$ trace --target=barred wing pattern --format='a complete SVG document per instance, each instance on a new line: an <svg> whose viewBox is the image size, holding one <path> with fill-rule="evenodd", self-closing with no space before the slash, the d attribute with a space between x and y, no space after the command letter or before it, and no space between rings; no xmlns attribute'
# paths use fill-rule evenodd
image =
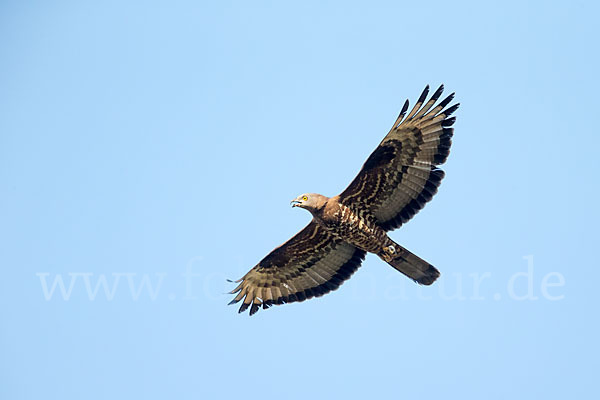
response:
<svg viewBox="0 0 600 400"><path fill-rule="evenodd" d="M262 306L264 310L274 304L281 304L294 302L321 296L337 288L357 270L365 256L365 252L340 239L336 239L316 223L312 221L301 231L284 244L274 250L261 261L242 278L235 282L240 284L230 293L237 294L230 304L242 301L239 311L241 313L250 307L250 315L254 314Z"/></svg>
<svg viewBox="0 0 600 400"><path fill-rule="evenodd" d="M414 107L405 118L408 107L408 99L405 103L391 130L367 160L358 175L340 195L341 202L357 210L368 210L375 218L380 227L387 231L398 228L416 214L435 195L445 173L437 167L445 162L449 154L453 132L454 117L448 118L458 108L459 104L444 109L454 97L454 92L434 107L444 88L442 84L428 102L424 104L429 92L429 86L426 87Z"/></svg>

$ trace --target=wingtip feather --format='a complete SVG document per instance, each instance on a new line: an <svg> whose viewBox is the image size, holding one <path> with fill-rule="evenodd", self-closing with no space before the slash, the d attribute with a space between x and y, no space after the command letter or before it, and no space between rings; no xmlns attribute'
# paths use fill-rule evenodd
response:
<svg viewBox="0 0 600 400"><path fill-rule="evenodd" d="M430 87L428 86L430 85L426 85L426 86L419 98L417 102L418 103L423 103L425 100L429 92Z"/></svg>
<svg viewBox="0 0 600 400"><path fill-rule="evenodd" d="M455 93L453 92L449 95L440 103L438 107L439 107L442 109L448 104L452 101L455 95Z"/></svg>

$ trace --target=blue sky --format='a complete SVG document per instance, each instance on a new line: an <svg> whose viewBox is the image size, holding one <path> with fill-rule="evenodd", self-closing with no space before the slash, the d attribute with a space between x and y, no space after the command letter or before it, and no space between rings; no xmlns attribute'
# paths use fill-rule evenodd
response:
<svg viewBox="0 0 600 400"><path fill-rule="evenodd" d="M372 2L170 2L4 1L0 6L0 252L3 277L0 281L0 397L8 399L247 398L283 397L288 398L448 398L477 399L594 397L598 360L597 284L599 276L597 223L598 103L597 5L592 2ZM407 97L414 103L424 86L442 84L461 101L452 149L441 190L419 215L390 236L439 268L443 276L431 287L418 287L372 255L341 289L317 300L271 308L250 318L227 305L231 283L310 220L308 212L289 208L289 200L306 191L334 195L343 190L387 131Z"/></svg>

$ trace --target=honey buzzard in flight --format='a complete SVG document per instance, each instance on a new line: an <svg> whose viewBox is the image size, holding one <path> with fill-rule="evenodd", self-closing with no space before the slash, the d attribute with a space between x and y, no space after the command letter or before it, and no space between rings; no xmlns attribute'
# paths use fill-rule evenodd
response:
<svg viewBox="0 0 600 400"><path fill-rule="evenodd" d="M446 108L454 96L454 92L437 105L435 104L443 92L442 84L425 104L430 87L427 86L408 115L408 100L388 133L364 164L356 177L342 193L331 198L318 194L307 193L299 196L291 202L293 207L306 208L313 216L312 221L296 235L270 253L238 281L239 285L230 294L237 294L230 304L242 301L239 313L249 308L250 316L261 308L318 297L336 289L356 271L368 252L374 253L393 267L418 283L425 285L431 285L440 275L437 269L392 240L387 234L412 218L436 193L444 174L437 166L445 162L449 154L455 118L449 116L458 109L459 104Z"/></svg>

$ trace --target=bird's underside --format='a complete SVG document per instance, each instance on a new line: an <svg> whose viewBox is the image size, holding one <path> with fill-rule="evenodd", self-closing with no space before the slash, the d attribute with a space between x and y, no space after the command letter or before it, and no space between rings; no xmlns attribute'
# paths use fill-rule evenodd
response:
<svg viewBox="0 0 600 400"><path fill-rule="evenodd" d="M266 309L272 305L294 302L320 296L336 289L355 272L368 252L373 253L399 271L421 284L430 285L439 277L439 271L389 238L387 232L397 228L414 216L436 193L444 174L437 166L445 162L449 154L455 118L449 116L458 108L458 104L446 108L455 95L450 95L436 105L443 90L443 84L425 104L429 89L428 85L409 114L407 100L390 131L364 164L358 175L342 193L331 198L316 194L303 194L292 201L293 206L307 209L313 216L313 220L295 236L275 249L238 281L238 285L231 293L236 295L230 304L242 301L239 313L249 308L251 316L261 307Z"/></svg>

